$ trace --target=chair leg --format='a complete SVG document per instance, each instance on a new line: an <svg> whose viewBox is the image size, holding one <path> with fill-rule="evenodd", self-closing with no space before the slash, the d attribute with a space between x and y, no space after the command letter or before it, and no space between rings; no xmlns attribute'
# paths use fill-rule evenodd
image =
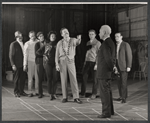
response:
<svg viewBox="0 0 150 123"><path fill-rule="evenodd" d="M134 72L133 79L134 80L136 76L137 72Z"/></svg>
<svg viewBox="0 0 150 123"><path fill-rule="evenodd" d="M144 72L143 71L143 75L146 82L146 76Z"/></svg>
<svg viewBox="0 0 150 123"><path fill-rule="evenodd" d="M141 82L141 77L142 73L140 71L139 74L139 78Z"/></svg>
<svg viewBox="0 0 150 123"><path fill-rule="evenodd" d="M136 73L136 72L134 72L133 79L134 81Z"/></svg>

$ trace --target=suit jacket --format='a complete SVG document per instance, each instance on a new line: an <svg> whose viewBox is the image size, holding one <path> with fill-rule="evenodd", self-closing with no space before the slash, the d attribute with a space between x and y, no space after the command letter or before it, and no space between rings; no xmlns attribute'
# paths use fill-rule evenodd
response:
<svg viewBox="0 0 150 123"><path fill-rule="evenodd" d="M130 45L126 42L122 41L120 45L120 47L118 53L118 64L120 71L126 71L127 67L131 68L132 64L132 53Z"/></svg>
<svg viewBox="0 0 150 123"><path fill-rule="evenodd" d="M23 52L21 47L19 43L17 42L19 41L15 41L11 43L10 46L9 53L9 57L11 65L12 67L14 65L18 68L23 67Z"/></svg>
<svg viewBox="0 0 150 123"><path fill-rule="evenodd" d="M37 51L37 50L41 48L40 43L41 42L37 42L35 45L34 50L35 48L35 63L38 64L43 64L43 55L38 54Z"/></svg>
<svg viewBox="0 0 150 123"><path fill-rule="evenodd" d="M97 57L98 58L97 63L97 78L104 79L111 79L111 73L112 75L113 68L115 64L115 45L111 38L107 38L102 44L98 52Z"/></svg>

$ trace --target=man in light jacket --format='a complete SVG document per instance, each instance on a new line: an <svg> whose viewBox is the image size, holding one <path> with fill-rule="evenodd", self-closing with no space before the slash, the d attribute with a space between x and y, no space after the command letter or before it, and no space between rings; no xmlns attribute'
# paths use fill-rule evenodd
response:
<svg viewBox="0 0 150 123"><path fill-rule="evenodd" d="M24 46L24 70L25 71L28 73L28 90L30 94L27 96L32 97L34 95L38 95L38 82L37 77L38 79L35 61L35 54L34 49L35 45L37 42L37 40L35 36L35 32L34 31L30 31L29 34L29 39L30 37L29 41L26 42ZM33 87L33 83L35 85L35 87ZM35 81L34 80L35 78ZM34 83L35 82L35 84Z"/></svg>
<svg viewBox="0 0 150 123"><path fill-rule="evenodd" d="M87 51L85 59L84 67L83 68L83 81L81 85L81 97L85 97L86 91L86 86L88 79L88 74L90 71L92 75L91 76L93 81L92 94L91 99L95 99L96 98L97 90L97 82L95 78L96 70L94 70L94 68L96 61L97 54L99 49L101 45L100 41L99 41L94 37L96 37L96 33L95 30L91 29L90 31L89 29L89 35L90 41L87 42L87 47L90 47Z"/></svg>
<svg viewBox="0 0 150 123"><path fill-rule="evenodd" d="M62 103L64 103L68 101L67 88L67 81L68 77L67 76L67 72L68 72L70 80L71 87L73 95L74 101L75 102L79 104L83 103L82 102L79 98L79 92L77 80L76 76L76 72L74 59L76 46L80 44L81 40L81 35L78 36L76 40L76 38L70 38L68 29L66 28L62 28L60 31L61 35L63 38L58 43L56 49L55 61L56 65L56 70L59 71L60 71L61 80L61 84L62 88L63 98Z"/></svg>

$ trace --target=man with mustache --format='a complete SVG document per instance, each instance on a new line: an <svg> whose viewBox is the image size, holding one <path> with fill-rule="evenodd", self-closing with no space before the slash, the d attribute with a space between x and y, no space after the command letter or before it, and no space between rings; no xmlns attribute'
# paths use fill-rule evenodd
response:
<svg viewBox="0 0 150 123"><path fill-rule="evenodd" d="M74 101L75 102L79 104L83 103L82 102L79 98L79 92L77 80L76 76L76 72L74 59L76 46L80 44L81 40L81 35L78 35L77 38L70 38L68 29L67 28L63 28L60 30L61 36L64 38L58 42L56 49L55 61L56 65L56 70L59 71L60 71L61 80L61 84L62 88L63 98L62 103L64 103L68 101L67 88L67 78L68 80L67 74L69 74L70 82L73 95Z"/></svg>

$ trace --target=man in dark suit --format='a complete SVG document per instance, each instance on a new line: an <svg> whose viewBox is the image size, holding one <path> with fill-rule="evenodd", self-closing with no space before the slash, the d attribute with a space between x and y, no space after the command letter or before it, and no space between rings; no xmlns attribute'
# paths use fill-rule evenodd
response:
<svg viewBox="0 0 150 123"><path fill-rule="evenodd" d="M100 94L102 105L102 114L97 116L99 117L97 118L110 118L112 114L113 115L114 115L114 111L112 98L111 83L111 74L113 70L115 63L115 45L111 38L110 39L111 29L108 25L103 25L100 29L100 34L99 32L100 39L102 39L104 41L101 46L98 52L97 59L98 57L97 64L97 80L99 84Z"/></svg>
<svg viewBox="0 0 150 123"><path fill-rule="evenodd" d="M117 68L120 74L120 78L118 80L118 84L119 96L120 96L117 100L117 101L121 101L121 103L126 103L127 93L127 81L128 73L131 69L132 63L132 53L130 45L126 42L125 42L121 39L124 37L120 34L122 33L116 33L115 36L116 41L117 45L116 63Z"/></svg>
<svg viewBox="0 0 150 123"><path fill-rule="evenodd" d="M24 91L25 82L26 74L23 70L23 44L22 40L23 38L21 32L17 31L16 30L15 35L16 41L15 41L10 44L9 56L11 65L14 72L14 94L16 97L20 97L20 95L24 96L28 96L27 95Z"/></svg>

